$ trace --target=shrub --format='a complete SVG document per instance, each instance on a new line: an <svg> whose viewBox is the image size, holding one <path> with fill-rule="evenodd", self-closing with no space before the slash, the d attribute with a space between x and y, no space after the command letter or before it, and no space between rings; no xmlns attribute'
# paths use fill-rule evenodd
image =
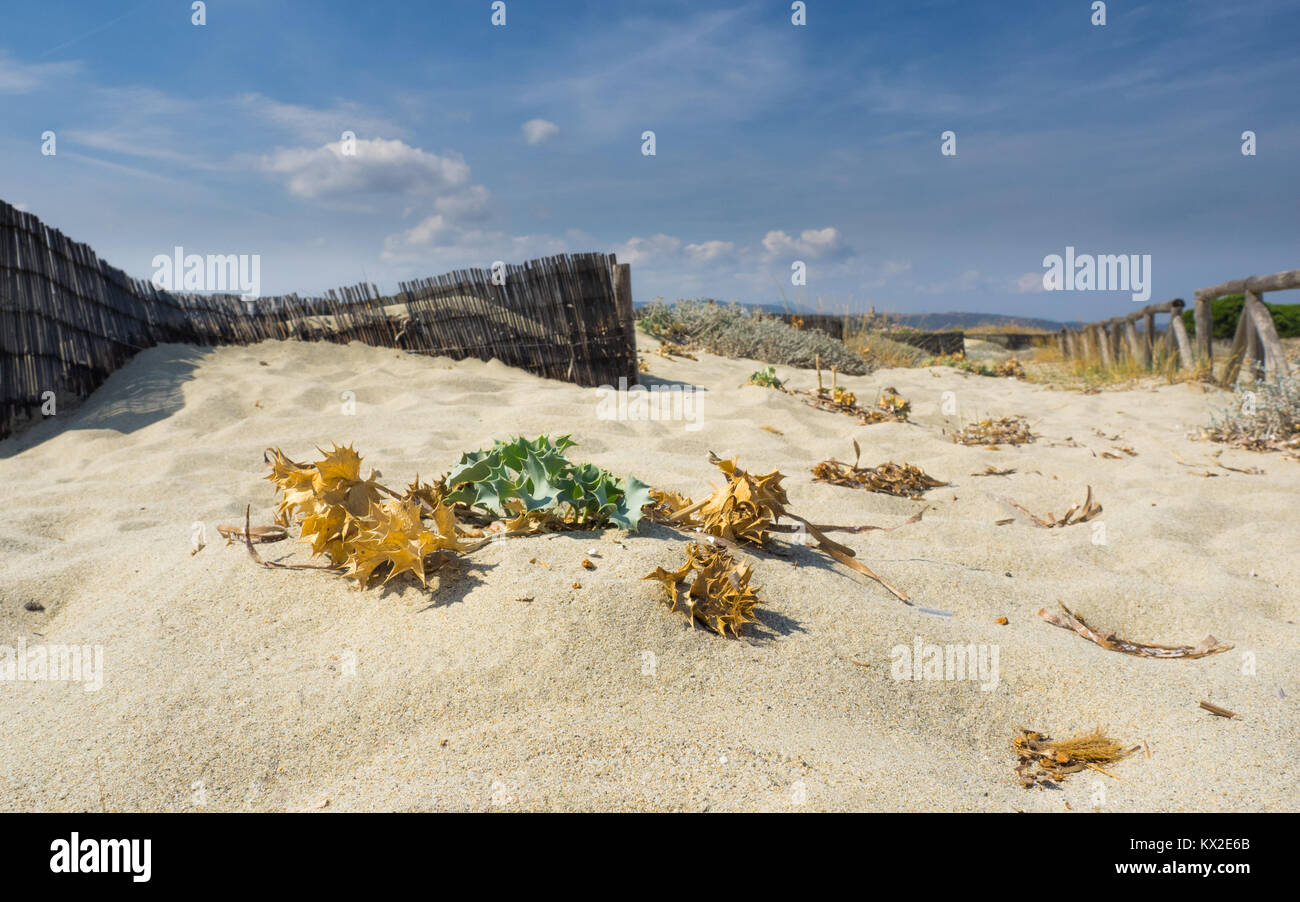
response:
<svg viewBox="0 0 1300 902"><path fill-rule="evenodd" d="M1258 381L1248 389L1238 386L1233 404L1215 416L1205 435L1212 440L1227 443L1254 450L1275 450L1300 448L1300 378L1293 374L1280 376L1275 382Z"/></svg>
<svg viewBox="0 0 1300 902"><path fill-rule="evenodd" d="M1211 302L1212 338L1220 340L1229 340L1233 338L1244 306L1244 295L1239 294L1222 297ZM1264 302L1272 316L1279 337L1285 338L1300 337L1300 305L1271 304ZM1183 314L1184 323L1190 335L1195 335L1194 308L1185 310Z"/></svg>
<svg viewBox="0 0 1300 902"><path fill-rule="evenodd" d="M822 367L834 367L841 373L860 375L870 371L867 361L840 342L819 331L802 331L778 320L734 304L724 305L711 300L683 300L670 305L659 302L650 303L641 312L638 322L642 330L653 337L701 346L712 353L727 357L755 359L766 363L812 369L819 360Z"/></svg>

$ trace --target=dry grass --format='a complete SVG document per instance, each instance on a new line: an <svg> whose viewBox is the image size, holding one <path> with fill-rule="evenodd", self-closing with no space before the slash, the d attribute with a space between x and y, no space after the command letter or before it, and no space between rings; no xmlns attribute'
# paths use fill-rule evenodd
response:
<svg viewBox="0 0 1300 902"><path fill-rule="evenodd" d="M848 324L846 321L845 345L862 355L876 366L884 368L893 367L911 368L921 365L928 353L923 349L891 339L879 332L861 330L851 333L847 332Z"/></svg>

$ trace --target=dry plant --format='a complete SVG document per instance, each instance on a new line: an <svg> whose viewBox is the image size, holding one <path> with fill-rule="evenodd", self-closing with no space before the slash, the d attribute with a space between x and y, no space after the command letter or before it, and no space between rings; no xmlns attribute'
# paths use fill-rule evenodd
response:
<svg viewBox="0 0 1300 902"><path fill-rule="evenodd" d="M1000 444L1019 445L1034 441L1036 437L1031 433L1028 425L1024 418L1007 416L996 419L985 419L969 425L953 435L953 442L965 445L981 445L987 448L995 448Z"/></svg>
<svg viewBox="0 0 1300 902"><path fill-rule="evenodd" d="M739 564L723 549L692 542L687 548L687 561L674 572L660 567L643 579L660 581L668 591L671 611L684 610L692 624L698 620L720 635L738 637L744 624L758 621L752 616L758 601L756 589L749 585L752 568L746 564ZM683 583L688 583L684 591L678 592Z"/></svg>
<svg viewBox="0 0 1300 902"><path fill-rule="evenodd" d="M909 601L905 594L891 585L855 558L854 550L830 539L824 532L844 528L816 525L787 509L788 499L781 483L785 476L778 471L762 475L753 475L739 468L736 459L723 460L710 452L709 459L728 479L708 497L698 502L674 492L651 490L650 495L654 503L646 509L646 515L653 521L679 529L689 530L708 536L710 542L734 548L763 548L767 543L769 532L804 531L817 542L817 547L839 562L879 583L901 600ZM779 526L775 522L783 516L797 525ZM861 531L850 526L847 531Z"/></svg>
<svg viewBox="0 0 1300 902"><path fill-rule="evenodd" d="M914 465L888 462L873 468L859 467L860 448L856 439L853 443L856 457L852 465L833 459L822 461L812 468L814 480L842 486L861 488L869 491L918 499L931 488L949 485L930 476Z"/></svg>
<svg viewBox="0 0 1300 902"><path fill-rule="evenodd" d="M1093 500L1092 488L1088 485L1086 497L1082 504L1072 505L1060 519L1056 518L1049 512L1046 518L1040 518L1015 502L1009 502L1014 507L1028 516L1039 526L1045 528L1055 528L1068 526L1086 522L1102 512L1102 506Z"/></svg>
<svg viewBox="0 0 1300 902"><path fill-rule="evenodd" d="M1099 726L1092 733L1063 740L1053 740L1045 734L1020 727L1020 735L1013 738L1013 745L1019 761L1015 771L1024 787L1043 786L1057 786L1064 777L1088 768L1112 777L1102 766L1115 763L1131 755L1138 747L1125 748L1122 744L1108 737Z"/></svg>
<svg viewBox="0 0 1300 902"><path fill-rule="evenodd" d="M1112 633L1101 633L1091 627L1061 603L1064 617L1040 608L1038 615L1052 625L1075 632L1104 649L1143 657L1195 659L1231 650L1233 645L1221 642L1212 635L1207 635L1197 646L1168 646L1134 642L1119 637Z"/></svg>
<svg viewBox="0 0 1300 902"><path fill-rule="evenodd" d="M1215 415L1210 426L1202 431L1198 437L1254 451L1284 451L1292 458L1300 458L1300 380L1295 374L1284 374L1272 382L1258 381L1248 389L1237 386L1233 404Z"/></svg>

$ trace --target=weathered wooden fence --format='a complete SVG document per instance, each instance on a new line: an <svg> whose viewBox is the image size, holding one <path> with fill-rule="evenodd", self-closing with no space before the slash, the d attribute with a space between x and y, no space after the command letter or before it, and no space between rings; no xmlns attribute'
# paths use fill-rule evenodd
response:
<svg viewBox="0 0 1300 902"><path fill-rule="evenodd" d="M1065 357L1098 359L1104 366L1126 358L1139 361L1149 369L1155 364L1159 345L1155 330L1155 315L1166 313L1171 317L1162 342L1166 350L1177 351L1175 363L1190 370L1198 365L1213 373L1212 302L1222 296L1245 294L1245 302L1223 372L1219 378L1221 384L1230 385L1236 380L1245 361L1250 360L1258 364L1268 378L1287 372L1289 366L1270 312L1262 300L1262 292L1300 288L1300 269L1266 276L1255 276L1198 290L1195 295L1194 319L1196 335L1195 348L1190 340L1182 316L1185 303L1182 299L1148 306L1127 315L1089 324L1077 330L1060 330L1057 343ZM1136 325L1140 319L1144 324L1139 334Z"/></svg>
<svg viewBox="0 0 1300 902"><path fill-rule="evenodd" d="M1236 379L1245 360L1252 360L1263 368L1267 377L1273 377L1290 369L1271 315L1261 298L1265 291L1300 289L1300 269L1264 276L1254 276L1198 290L1195 295L1194 319L1196 330L1197 356L1208 365L1212 365L1212 301L1228 295L1243 294L1245 301L1221 381L1225 385L1231 385Z"/></svg>
<svg viewBox="0 0 1300 902"><path fill-rule="evenodd" d="M170 293L130 276L100 260L87 245L73 242L35 217L0 201L0 438L9 433L16 418L37 410L46 392L70 392L84 398L137 351L168 341L201 345L246 344L268 339L352 341L456 358L495 358L538 374L584 385L616 384L619 376L637 382L630 268L610 255L593 253L556 256L505 267L503 279L494 281L491 272L475 268L403 284L395 296L383 297L369 284L340 289L319 298L285 296L247 301L237 296Z"/></svg>
<svg viewBox="0 0 1300 902"><path fill-rule="evenodd" d="M1076 358L1095 359L1107 366L1127 358L1138 361L1147 368L1152 367L1159 355L1160 341L1169 353L1176 352L1179 363L1188 368L1193 366L1191 347L1182 318L1185 302L1180 298L1168 302L1149 305L1126 315L1088 324L1076 330L1062 329L1057 335L1058 347L1067 359ZM1157 338L1155 316L1167 313L1169 321L1162 340ZM1141 332L1136 328L1139 321L1144 325Z"/></svg>

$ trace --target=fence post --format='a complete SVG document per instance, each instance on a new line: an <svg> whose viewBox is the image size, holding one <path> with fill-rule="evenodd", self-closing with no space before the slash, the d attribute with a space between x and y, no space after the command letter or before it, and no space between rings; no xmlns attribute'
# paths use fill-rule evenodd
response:
<svg viewBox="0 0 1300 902"><path fill-rule="evenodd" d="M1280 374L1290 368L1287 361L1270 312L1263 302L1261 294L1248 290L1245 294L1245 305L1242 315L1249 315L1263 355L1266 375Z"/></svg>
<svg viewBox="0 0 1300 902"><path fill-rule="evenodd" d="M1171 304L1170 332L1177 347L1180 362L1183 367L1189 370L1194 368L1194 356L1183 318L1184 302L1180 299L1175 299Z"/></svg>
<svg viewBox="0 0 1300 902"><path fill-rule="evenodd" d="M1197 292L1194 301L1194 320L1196 335L1196 349L1197 357L1212 364L1212 314L1211 309L1212 299Z"/></svg>

